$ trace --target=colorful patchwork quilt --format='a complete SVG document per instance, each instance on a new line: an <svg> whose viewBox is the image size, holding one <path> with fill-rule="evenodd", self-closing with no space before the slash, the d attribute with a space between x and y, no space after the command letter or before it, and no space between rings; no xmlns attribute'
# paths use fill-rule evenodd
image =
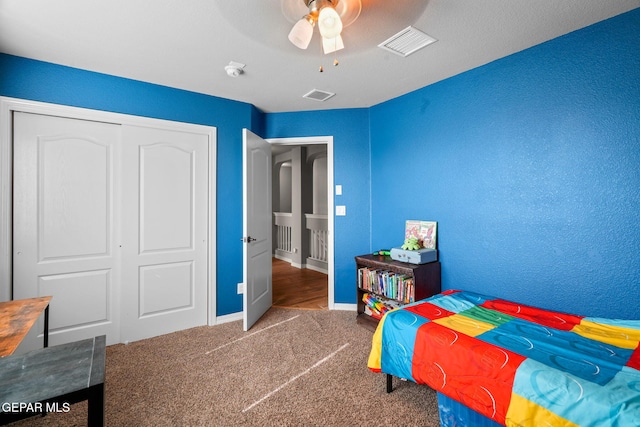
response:
<svg viewBox="0 0 640 427"><path fill-rule="evenodd" d="M368 365L373 372L381 372L427 385L505 426L585 426L640 427L640 320L620 320L579 316L540 309L470 292L452 290L389 312L383 317L374 335Z"/></svg>

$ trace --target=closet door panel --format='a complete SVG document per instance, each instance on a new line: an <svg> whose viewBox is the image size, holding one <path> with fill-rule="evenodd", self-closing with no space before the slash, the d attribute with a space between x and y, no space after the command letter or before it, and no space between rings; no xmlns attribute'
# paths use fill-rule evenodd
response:
<svg viewBox="0 0 640 427"><path fill-rule="evenodd" d="M117 148L120 138L120 125L26 113L14 113L14 208L13 299L20 299L49 295L53 296L50 306L50 344L54 345L98 335L106 334L108 343L119 343L119 318L117 298L117 281L120 274L116 232L120 228L117 162ZM42 347L43 319L22 348L27 349Z"/></svg>
<svg viewBox="0 0 640 427"><path fill-rule="evenodd" d="M124 216L128 219L123 223L122 341L130 341L206 324L207 320L208 189L208 137L202 134L134 126L123 126L123 148Z"/></svg>

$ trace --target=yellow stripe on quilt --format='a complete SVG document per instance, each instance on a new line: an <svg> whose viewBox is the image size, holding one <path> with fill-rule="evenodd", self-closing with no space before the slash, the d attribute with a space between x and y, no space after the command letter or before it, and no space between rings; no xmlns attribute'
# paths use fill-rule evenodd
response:
<svg viewBox="0 0 640 427"><path fill-rule="evenodd" d="M465 334L472 337L475 337L483 333L495 328L495 326L485 322L470 318L461 314L455 314L453 315L434 320L433 322L454 330Z"/></svg>
<svg viewBox="0 0 640 427"><path fill-rule="evenodd" d="M373 335L372 342L372 348L369 356L367 365L369 369L378 370L378 372L381 368L382 337L382 330L383 326L386 316L383 316L378 325Z"/></svg>
<svg viewBox="0 0 640 427"><path fill-rule="evenodd" d="M513 392L505 420L505 425L508 427L548 426L559 427L580 427L579 425L572 422L525 398Z"/></svg>
<svg viewBox="0 0 640 427"><path fill-rule="evenodd" d="M575 326L571 331L586 338L610 344L620 348L631 349L637 348L640 341L640 330L593 322L582 318L581 323Z"/></svg>

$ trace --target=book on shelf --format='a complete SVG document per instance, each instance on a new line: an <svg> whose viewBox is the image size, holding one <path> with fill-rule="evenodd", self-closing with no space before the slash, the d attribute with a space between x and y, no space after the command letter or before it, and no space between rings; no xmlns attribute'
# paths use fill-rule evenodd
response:
<svg viewBox="0 0 640 427"><path fill-rule="evenodd" d="M364 313L377 319L381 319L384 314L389 311L400 307L401 306L400 302L392 300L386 299L373 294L366 293L362 295L362 300L365 304L364 309Z"/></svg>
<svg viewBox="0 0 640 427"><path fill-rule="evenodd" d="M364 310L364 314L375 318L379 320L382 318L382 314L378 312L374 312L369 306L365 306Z"/></svg>
<svg viewBox="0 0 640 427"><path fill-rule="evenodd" d="M413 277L393 272L365 267L358 268L358 285L361 289L393 299L408 303L413 302L415 294L414 287L414 282Z"/></svg>

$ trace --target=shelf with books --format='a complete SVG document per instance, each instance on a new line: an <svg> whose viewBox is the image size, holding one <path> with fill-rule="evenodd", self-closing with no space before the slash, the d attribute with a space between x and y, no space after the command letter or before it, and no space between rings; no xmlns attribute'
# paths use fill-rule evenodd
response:
<svg viewBox="0 0 640 427"><path fill-rule="evenodd" d="M366 290L385 297L389 299L393 299L407 303L413 302L415 298L414 280L412 276L391 271L364 266L358 269L358 288Z"/></svg>
<svg viewBox="0 0 640 427"><path fill-rule="evenodd" d="M369 255L355 256L356 268L357 312L357 322L374 330L385 311L416 301L427 298L440 292L441 288L440 276L441 268L439 261L423 264L411 264L393 260L389 256Z"/></svg>

